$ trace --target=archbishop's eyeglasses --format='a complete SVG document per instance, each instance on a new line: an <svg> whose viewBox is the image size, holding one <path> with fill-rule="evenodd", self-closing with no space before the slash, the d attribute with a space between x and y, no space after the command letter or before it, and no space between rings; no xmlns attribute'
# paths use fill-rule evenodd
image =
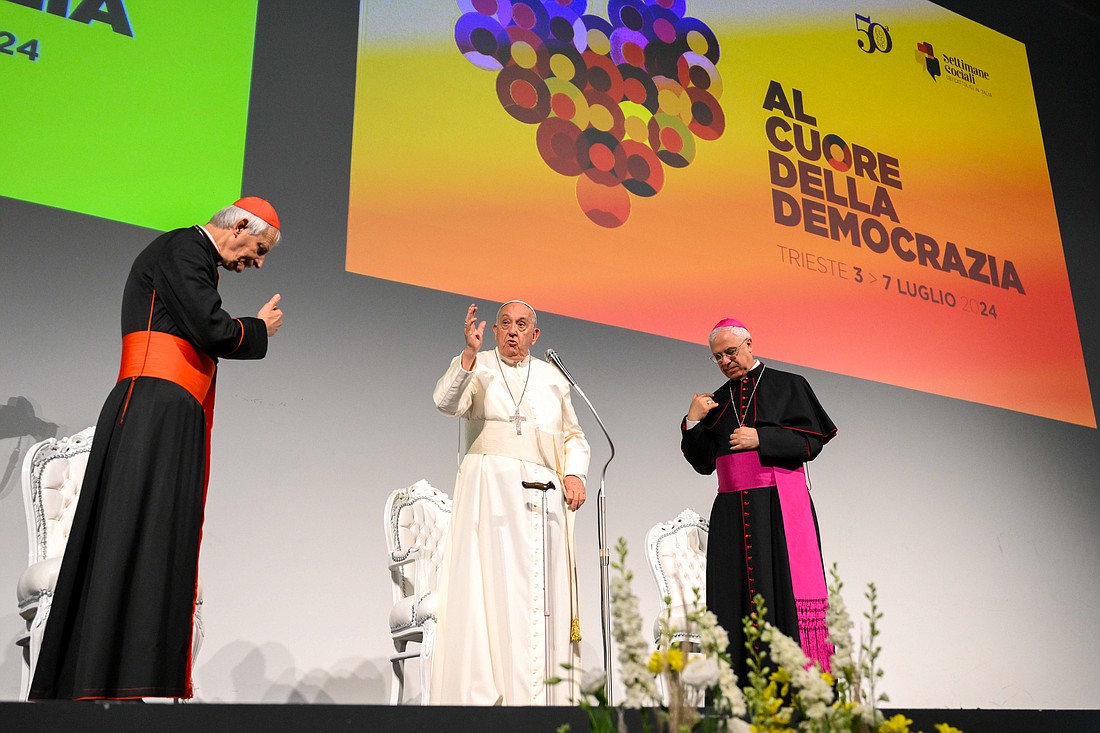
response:
<svg viewBox="0 0 1100 733"><path fill-rule="evenodd" d="M741 347L742 347L748 339L746 336L738 346L728 349L723 352L716 353L712 353L709 358L713 363L718 364L724 359L734 360Z"/></svg>

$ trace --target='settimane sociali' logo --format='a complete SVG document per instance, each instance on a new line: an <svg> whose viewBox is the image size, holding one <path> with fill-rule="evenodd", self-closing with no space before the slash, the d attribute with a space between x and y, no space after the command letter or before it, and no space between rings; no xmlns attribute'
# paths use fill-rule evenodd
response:
<svg viewBox="0 0 1100 733"><path fill-rule="evenodd" d="M946 54L942 54L942 60L936 56L933 46L930 42L925 41L917 43L915 55L917 63L922 65L934 82L938 76L945 74L953 81L988 96L992 96L990 92L982 87L982 83L990 80L989 72L968 62L961 57Z"/></svg>

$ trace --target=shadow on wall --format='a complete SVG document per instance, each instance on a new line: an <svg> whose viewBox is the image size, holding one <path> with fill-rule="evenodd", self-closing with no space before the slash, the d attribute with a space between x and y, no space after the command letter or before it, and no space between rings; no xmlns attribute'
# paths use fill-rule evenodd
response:
<svg viewBox="0 0 1100 733"><path fill-rule="evenodd" d="M0 499L5 497L19 481L19 469L23 456L23 451L35 443L50 437L56 437L59 425L41 420L35 414L35 407L27 397L10 397L5 405L0 405L0 439L16 438L15 446L0 476ZM31 436L30 443L23 440L24 436Z"/></svg>
<svg viewBox="0 0 1100 733"><path fill-rule="evenodd" d="M383 667L373 661L358 657L349 657L336 663L329 669L313 669L306 671L298 669L288 648L282 644L269 642L259 646L244 642L233 642L221 648L208 661L203 662L201 653L195 675L195 700L206 703L232 702L272 704L384 704L387 699L386 678L389 664L382 660ZM202 693L203 688L232 691L232 698L207 697Z"/></svg>

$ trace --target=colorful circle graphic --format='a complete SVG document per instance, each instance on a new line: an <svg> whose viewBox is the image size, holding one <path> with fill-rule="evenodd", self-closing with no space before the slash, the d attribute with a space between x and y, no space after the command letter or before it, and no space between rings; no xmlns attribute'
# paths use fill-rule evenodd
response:
<svg viewBox="0 0 1100 733"><path fill-rule="evenodd" d="M536 125L535 144L546 166L560 175L577 177L577 199L583 213L601 227L619 227L630 217L631 197L654 197L666 186L666 168L685 169L697 155L697 140L717 141L725 132L725 114L720 102L724 85L717 67L721 53L717 37L704 21L686 15L687 0L608 0L606 19L587 12L588 0L456 0L462 13L455 25L455 42L463 56L478 68L495 71L497 98L506 112L521 123ZM822 143L829 164L840 171L851 165L851 152L841 138L830 134Z"/></svg>
<svg viewBox="0 0 1100 733"><path fill-rule="evenodd" d="M517 120L529 124L537 124L546 118L550 111L550 93L543 79L537 74L529 69L514 65L505 66L499 73L496 85L498 98L506 111Z"/></svg>
<svg viewBox="0 0 1100 733"><path fill-rule="evenodd" d="M616 228L625 223L629 216L631 207L630 197L626 189L619 185L607 186L595 182L584 175L577 178L576 190L577 199L584 214L597 225L607 228Z"/></svg>

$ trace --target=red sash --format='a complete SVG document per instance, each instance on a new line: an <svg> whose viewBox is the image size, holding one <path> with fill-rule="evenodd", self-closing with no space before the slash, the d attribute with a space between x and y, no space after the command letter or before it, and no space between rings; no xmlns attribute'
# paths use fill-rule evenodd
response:
<svg viewBox="0 0 1100 733"><path fill-rule="evenodd" d="M182 387L202 405L205 414L206 430L203 499L204 508L209 481L210 449L215 397L216 365L211 357L197 350L186 340L167 333L150 330L129 333L123 337L120 370L118 380L131 379L130 385L119 422L123 422L135 381L140 377L151 377L170 381ZM192 652L194 627L187 652L186 698L192 697ZM197 578L192 603L192 617L197 603Z"/></svg>
<svg viewBox="0 0 1100 733"><path fill-rule="evenodd" d="M130 333L123 337L121 362L118 380L140 377L155 377L173 382L184 388L201 404L205 405L216 370L216 366L212 358L198 351L188 341L167 333L149 330Z"/></svg>

